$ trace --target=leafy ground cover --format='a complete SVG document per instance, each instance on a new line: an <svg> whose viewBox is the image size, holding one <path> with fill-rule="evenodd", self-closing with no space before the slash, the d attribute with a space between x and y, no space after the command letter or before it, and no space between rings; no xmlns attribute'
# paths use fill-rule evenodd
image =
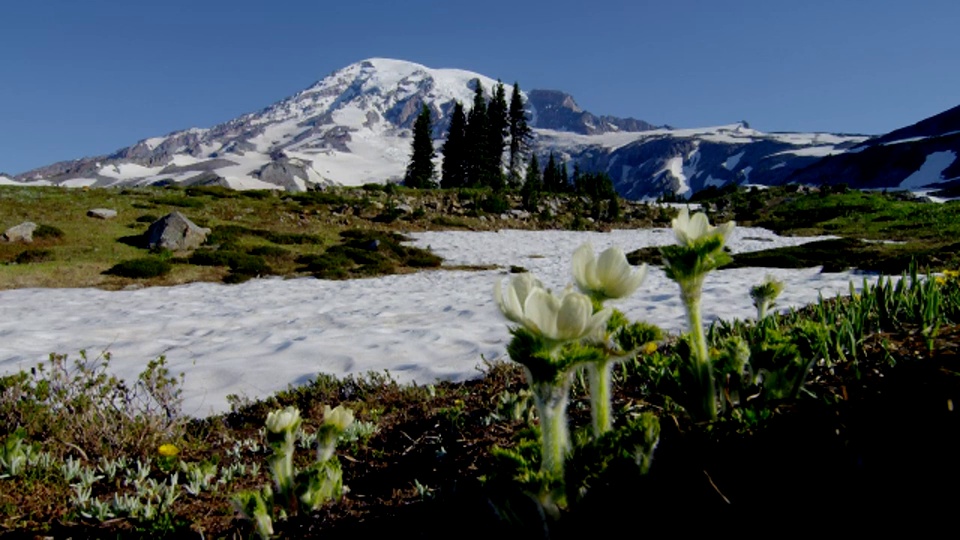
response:
<svg viewBox="0 0 960 540"><path fill-rule="evenodd" d="M938 271L957 267L960 248L957 239L960 232L960 200L941 203L924 202L901 192L865 192L837 187L802 193L797 186L784 186L767 190L736 191L712 197L704 195L701 202L713 210L714 219L721 221L734 218L740 224L767 228L784 235L836 235L848 240L844 242L815 244L799 249L783 249L736 256L734 264L746 266L764 265L794 267L825 266L836 269L844 261L845 266L891 274L903 272L914 259L923 271Z"/></svg>
<svg viewBox="0 0 960 540"><path fill-rule="evenodd" d="M336 453L345 493L313 510L274 516L273 535L283 538L341 538L385 534L430 538L487 535L510 537L565 538L628 527L657 531L709 531L739 523L747 530L770 523L797 528L845 525L863 530L895 520L911 523L918 531L945 517L958 502L960 433L960 358L960 284L954 272L928 279L915 271L898 281L882 281L848 297L826 299L806 308L753 321L720 321L705 334L710 355L717 359L716 420L697 415L700 382L689 380L690 343L673 335L644 345L636 357L613 367L613 430L603 438L593 435L588 377L573 378L569 407L572 450L562 479L543 478L538 458L539 420L523 371L517 364L493 364L479 380L405 387L378 373L338 380L323 376L256 403L235 400L231 413L199 420L178 415L178 377L166 371L162 359L146 367L138 381L119 381L108 376L102 358L52 356L45 368L0 379L0 537L247 537L258 530L235 501L238 494L272 485L272 448L265 422L284 407L296 407L304 421L294 433L296 470L309 470L331 406L352 410L354 422L339 435ZM221 243L259 243L262 255L306 266L305 273L328 267L321 256L371 251L396 239L391 232L343 230L319 252L313 243L260 243L267 225L252 222ZM308 246L309 260L286 253L290 246ZM348 269L362 274L366 264L357 254ZM53 222L69 239L70 224ZM740 362L742 346L749 348L749 363ZM411 253L386 247L400 260Z"/></svg>

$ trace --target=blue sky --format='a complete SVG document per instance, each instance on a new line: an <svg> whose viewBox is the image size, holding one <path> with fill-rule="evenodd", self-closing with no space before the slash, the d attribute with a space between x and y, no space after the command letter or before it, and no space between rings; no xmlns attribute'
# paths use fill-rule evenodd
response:
<svg viewBox="0 0 960 540"><path fill-rule="evenodd" d="M690 127L724 124L742 120L763 131L822 131L878 134L909 124L960 104L960 41L956 34L960 3L955 0L797 0L517 1L326 1L168 0L152 3L111 0L7 0L0 11L0 172L15 174L58 161L109 153L145 138L191 127L207 127L267 106L306 87L335 70L368 57L402 58L436 68L453 67L474 71L528 88L560 89L571 93L582 107L594 113L636 117L656 124Z"/></svg>

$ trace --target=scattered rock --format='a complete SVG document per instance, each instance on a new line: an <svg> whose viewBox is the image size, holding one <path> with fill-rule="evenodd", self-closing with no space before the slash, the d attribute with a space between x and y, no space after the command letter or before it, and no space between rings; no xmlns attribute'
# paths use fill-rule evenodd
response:
<svg viewBox="0 0 960 540"><path fill-rule="evenodd" d="M37 224L28 221L7 229L1 237L4 242L17 242L32 243L33 239L33 232L37 229Z"/></svg>
<svg viewBox="0 0 960 540"><path fill-rule="evenodd" d="M87 211L87 216L99 219L105 220L115 218L117 215L117 211L112 209L100 208L96 208Z"/></svg>
<svg viewBox="0 0 960 540"><path fill-rule="evenodd" d="M154 249L158 248L176 251L192 250L200 246L206 239L211 230L196 225L180 212L175 211L152 223L146 233L148 248Z"/></svg>

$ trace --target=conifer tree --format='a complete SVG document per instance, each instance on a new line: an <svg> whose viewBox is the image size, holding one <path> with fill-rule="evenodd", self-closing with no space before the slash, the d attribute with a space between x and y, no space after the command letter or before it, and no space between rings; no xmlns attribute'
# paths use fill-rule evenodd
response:
<svg viewBox="0 0 960 540"><path fill-rule="evenodd" d="M541 174L539 163L535 154L533 154L528 165L524 182L521 188L521 195L523 207L529 211L534 211L539 203L540 195L543 190L543 180Z"/></svg>
<svg viewBox="0 0 960 540"><path fill-rule="evenodd" d="M544 191L551 193L558 193L559 191L558 186L559 182L556 161L553 153L551 152L546 166L543 173L543 177Z"/></svg>
<svg viewBox="0 0 960 540"><path fill-rule="evenodd" d="M473 187L481 186L483 167L487 154L486 150L487 144L487 111L482 84L477 79L472 109L467 117L468 121L465 132L466 136L466 186Z"/></svg>
<svg viewBox="0 0 960 540"><path fill-rule="evenodd" d="M486 144L481 184L492 188L495 192L503 189L504 183L502 164L502 158L506 143L506 138L509 133L508 129L507 106L504 86L499 80L493 91L493 95L487 108L486 129Z"/></svg>
<svg viewBox="0 0 960 540"><path fill-rule="evenodd" d="M435 187L435 167L433 161L435 153L431 136L432 128L430 110L424 103L414 125L411 157L404 178L404 184L409 187L418 188L430 188Z"/></svg>
<svg viewBox="0 0 960 540"><path fill-rule="evenodd" d="M508 116L510 143L508 169L508 182L514 186L520 183L520 169L525 156L530 149L533 130L528 125L522 97L518 83L514 83L509 109Z"/></svg>
<svg viewBox="0 0 960 540"><path fill-rule="evenodd" d="M462 104L457 100L452 114L447 139L442 148L443 157L441 187L446 188L456 188L463 187L467 181L466 117Z"/></svg>
<svg viewBox="0 0 960 540"><path fill-rule="evenodd" d="M557 171L556 175L558 180L558 191L563 192L570 191L570 187L568 179L569 178L568 173L566 162L562 162L558 164Z"/></svg>

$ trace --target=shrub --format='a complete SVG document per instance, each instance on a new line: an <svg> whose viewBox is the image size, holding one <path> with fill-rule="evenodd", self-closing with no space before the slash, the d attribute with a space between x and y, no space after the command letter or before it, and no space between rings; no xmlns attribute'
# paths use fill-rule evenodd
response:
<svg viewBox="0 0 960 540"><path fill-rule="evenodd" d="M90 459L100 456L115 457L121 455L150 456L160 444L181 439L186 422L180 413L182 376L171 376L162 357L150 362L136 380L129 384L108 374L109 353L90 360L82 350L79 359L69 362L66 355L51 354L47 364L41 364L36 368L0 378L0 434L12 432L16 426L22 426L32 440L56 441L64 447L77 449Z"/></svg>
<svg viewBox="0 0 960 540"><path fill-rule="evenodd" d="M54 259L51 251L42 249L29 249L18 254L14 261L17 264L24 264L44 262Z"/></svg>
<svg viewBox="0 0 960 540"><path fill-rule="evenodd" d="M62 239L65 235L64 231L56 227L44 224L39 224L32 234L35 239L52 239L50 240Z"/></svg>
<svg viewBox="0 0 960 540"><path fill-rule="evenodd" d="M259 235L265 239L275 244L288 245L293 245L318 244L322 243L322 239L315 235L300 233L268 233Z"/></svg>
<svg viewBox="0 0 960 540"><path fill-rule="evenodd" d="M274 190L243 190L238 192L241 196L257 200L262 200L270 197L274 195Z"/></svg>
<svg viewBox="0 0 960 540"><path fill-rule="evenodd" d="M186 195L194 197L207 195L213 198L221 199L226 198L234 198L238 195L235 190L222 186L193 186L187 188L185 191Z"/></svg>
<svg viewBox="0 0 960 540"><path fill-rule="evenodd" d="M293 253L287 249L275 246L257 246L252 248L248 252L250 255L280 260L285 260L292 259Z"/></svg>
<svg viewBox="0 0 960 540"><path fill-rule="evenodd" d="M171 264L157 257L144 257L120 262L104 272L105 274L138 279L159 277L168 274L172 268Z"/></svg>
<svg viewBox="0 0 960 540"><path fill-rule="evenodd" d="M194 252L189 259L189 263L200 266L225 266L230 268L233 273L247 276L268 275L274 272L262 256L230 250L222 250L201 249Z"/></svg>
<svg viewBox="0 0 960 540"><path fill-rule="evenodd" d="M162 197L156 197L150 200L151 202L157 205L163 205L187 208L201 208L204 206L204 202L199 199L187 196L175 195L169 195Z"/></svg>
<svg viewBox="0 0 960 540"><path fill-rule="evenodd" d="M414 268L431 268L441 266L442 258L428 251L412 248L405 261L404 261L406 265Z"/></svg>
<svg viewBox="0 0 960 540"><path fill-rule="evenodd" d="M493 214L502 214L511 209L510 203L501 195L497 194L490 194L482 199L480 203L480 209L485 212Z"/></svg>

